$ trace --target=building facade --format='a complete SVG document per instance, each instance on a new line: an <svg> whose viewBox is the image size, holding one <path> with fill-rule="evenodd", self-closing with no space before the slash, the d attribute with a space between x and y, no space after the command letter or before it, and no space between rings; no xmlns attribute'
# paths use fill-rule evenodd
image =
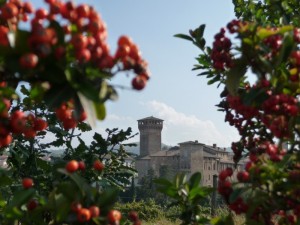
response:
<svg viewBox="0 0 300 225"><path fill-rule="evenodd" d="M140 155L135 164L138 174L138 180L140 181L142 177L146 176L151 169L156 177L162 176L162 168L167 168L170 174L174 175L179 172L184 172L189 176L196 172L201 172L202 176L202 185L207 186L212 186L213 182L213 176L218 174L222 170L228 167L234 168L235 174L244 168L244 162L242 161L235 167L233 159L233 153L228 151L224 148L220 148L215 145L211 146L195 141L188 141L177 144L180 145L163 151L161 148L161 133L163 126L163 120L151 116L140 120L138 120L138 124L140 132Z"/></svg>

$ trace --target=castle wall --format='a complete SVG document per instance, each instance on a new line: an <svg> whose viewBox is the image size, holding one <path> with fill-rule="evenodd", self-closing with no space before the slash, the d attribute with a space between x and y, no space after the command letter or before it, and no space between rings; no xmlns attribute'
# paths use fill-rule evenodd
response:
<svg viewBox="0 0 300 225"><path fill-rule="evenodd" d="M137 159L135 163L135 167L138 172L138 180L139 182L141 178L147 175L149 170L150 170L151 166L150 168L150 159Z"/></svg>
<svg viewBox="0 0 300 225"><path fill-rule="evenodd" d="M233 179L236 179L236 174L244 168L243 162L239 163L236 170L234 167L233 155L224 149L218 148L215 144L212 146L205 145L196 141L188 141L179 144L179 150L173 150L165 151L161 150L161 132L163 125L162 120L152 117L148 117L142 120L138 120L140 133L140 157L143 158L136 161L136 168L139 174L139 179L147 174L150 169L153 169L155 176L160 177L160 168L165 165L174 175L179 172L183 172L187 174L188 178L195 172L200 172L202 176L201 184L205 186L213 186L213 176L218 174L220 171L229 167L234 169Z"/></svg>
<svg viewBox="0 0 300 225"><path fill-rule="evenodd" d="M175 176L176 174L179 170L179 157L175 155L176 156L163 156L151 157L151 165L155 172L155 174L158 178L159 177L161 176L160 171L161 166L167 166L171 174Z"/></svg>

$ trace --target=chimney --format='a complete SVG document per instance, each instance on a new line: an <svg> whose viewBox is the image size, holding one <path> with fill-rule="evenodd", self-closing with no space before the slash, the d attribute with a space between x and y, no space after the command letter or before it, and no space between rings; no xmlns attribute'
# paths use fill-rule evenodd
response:
<svg viewBox="0 0 300 225"><path fill-rule="evenodd" d="M213 144L213 148L216 148L218 146L215 144Z"/></svg>

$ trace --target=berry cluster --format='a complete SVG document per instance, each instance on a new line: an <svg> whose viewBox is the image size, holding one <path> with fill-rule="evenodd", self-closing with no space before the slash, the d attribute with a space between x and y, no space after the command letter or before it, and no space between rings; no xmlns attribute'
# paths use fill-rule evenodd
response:
<svg viewBox="0 0 300 225"><path fill-rule="evenodd" d="M229 203L229 197L232 192L233 191L231 182L227 179L233 175L233 172L232 168L226 168L226 169L221 171L219 174L218 188L218 192L223 196L227 203L228 201Z"/></svg>
<svg viewBox="0 0 300 225"><path fill-rule="evenodd" d="M240 30L242 23L241 21L237 20L233 19L235 20L233 20L226 25L228 26L226 26L228 30L231 34L238 32Z"/></svg>
<svg viewBox="0 0 300 225"><path fill-rule="evenodd" d="M214 38L215 40L213 43L213 47L212 49L211 56L210 56L213 62L213 67L217 70L223 71L227 68L229 68L233 67L232 54L230 53L231 45L232 45L230 39L225 36L225 30L226 29L222 28L219 33L216 34Z"/></svg>
<svg viewBox="0 0 300 225"><path fill-rule="evenodd" d="M48 126L48 122L43 119L39 117L35 117L35 115L31 113L25 113L21 110L17 110L9 113L10 105L10 101L4 98L1 100L5 103L5 107L0 114L0 147L6 147L12 142L13 138L13 134L18 135L22 135L26 138L34 138L37 134L38 130L39 131L45 130Z"/></svg>
<svg viewBox="0 0 300 225"><path fill-rule="evenodd" d="M0 45L6 47L14 47L14 43L10 42L8 37L10 31L17 31L20 21L29 21L31 25L26 48L27 52L20 51L19 62L21 70L22 79L29 79L38 74L42 80L48 79L41 75L48 57L50 60L57 59L66 66L74 65L74 61L80 66L87 65L108 72L112 72L112 67L117 67L118 71L127 71L132 70L136 75L131 82L134 89L139 90L144 88L149 78L149 74L146 61L142 57L137 45L132 42L127 36L120 36L117 50L115 54L111 54L107 41L107 33L106 26L101 17L92 7L86 4L75 5L72 1L50 0L45 0L49 7L49 10L42 8L35 10L29 2L23 2L20 0L9 0L0 8Z"/></svg>
<svg viewBox="0 0 300 225"><path fill-rule="evenodd" d="M237 199L232 202L229 200L230 196L233 191L233 189L231 181L228 179L233 176L233 172L232 168L225 168L227 169L221 171L219 174L218 188L218 192L222 195L231 210L238 214L244 213L247 211L248 207L247 205L241 197L238 197Z"/></svg>
<svg viewBox="0 0 300 225"><path fill-rule="evenodd" d="M266 58L270 60L277 55L282 46L283 40L283 39L282 35L278 34L274 34L276 35L272 35L264 39L263 43L265 44L268 50L267 51ZM265 46L264 47L265 49Z"/></svg>
<svg viewBox="0 0 300 225"><path fill-rule="evenodd" d="M90 221L92 218L99 217L100 215L100 209L98 206L94 205L92 205L88 207L84 207L78 202L73 202L71 205L71 211L75 213L77 217L77 221L81 222L82 223Z"/></svg>
<svg viewBox="0 0 300 225"><path fill-rule="evenodd" d="M82 111L79 116L79 118L76 117L74 113L74 106L73 101L68 101L70 102L62 103L60 107L55 110L57 118L61 121L64 128L65 129L67 130L75 128L77 126L78 122L84 122L82 121L86 120L87 116L85 112L86 111Z"/></svg>
<svg viewBox="0 0 300 225"><path fill-rule="evenodd" d="M290 70L290 80L293 82L299 82L300 72L299 74L300 66L300 52L298 49L297 51L293 51L290 56L290 63L291 61ZM299 29L297 32L297 36L300 36ZM299 38L300 40L300 37ZM300 44L300 41L299 42Z"/></svg>
<svg viewBox="0 0 300 225"><path fill-rule="evenodd" d="M266 126L273 133L275 137L280 138L288 138L291 134L290 135L289 125L288 125L291 118L296 117L299 113L298 105L298 101L295 97L284 94L280 94L278 95L271 95L262 105L262 109L265 113L261 115L261 120Z"/></svg>
<svg viewBox="0 0 300 225"><path fill-rule="evenodd" d="M146 69L147 67L147 63L141 58L141 54L138 48L132 41L129 37L125 36L121 36L118 41L118 47L117 51L115 55L115 59L121 61L124 69L128 70L129 69L133 69L134 71L137 75L132 81L132 85L134 89L138 90L142 90L146 85L147 81L149 78L149 74Z"/></svg>
<svg viewBox="0 0 300 225"><path fill-rule="evenodd" d="M72 160L68 162L65 167L66 171L70 173L73 173L79 170L84 171L86 167L84 162L82 161L81 161ZM103 171L105 167L103 163L99 160L98 159L94 161L93 166L94 170L99 171L99 172Z"/></svg>
<svg viewBox="0 0 300 225"><path fill-rule="evenodd" d="M269 221L275 219L281 222L277 224L295 224L296 220L299 216L299 193L297 185L291 186L286 185L286 181L292 184L299 184L300 172L300 166L296 159L291 156L288 168L288 176L282 168L279 170L274 171L277 163L282 161L283 157L288 156L286 150L273 143L266 141L262 141L256 140L259 144L251 150L249 157L250 161L245 164L245 171L239 171L236 176L239 187L242 183L246 189L250 189L256 194L255 190L263 186L268 186L276 176L277 182L268 193L274 197L269 199L270 206L256 205L254 208L252 205L255 201L255 197L241 196L234 200L230 200L230 195L234 192L235 188L228 179L233 175L232 170L228 168L220 172L219 177L219 185L218 192L224 197L228 204L230 209L238 214L247 212L252 220L259 221ZM283 201L287 201L288 204L283 206L279 204L277 204ZM251 206L251 213L248 211Z"/></svg>

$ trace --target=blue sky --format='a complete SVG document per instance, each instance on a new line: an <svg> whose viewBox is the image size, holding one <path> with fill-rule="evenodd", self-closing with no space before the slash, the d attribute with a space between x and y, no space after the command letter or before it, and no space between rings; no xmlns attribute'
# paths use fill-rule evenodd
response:
<svg viewBox="0 0 300 225"><path fill-rule="evenodd" d="M205 36L210 44L213 40L213 36L234 17L233 4L228 0L212 0L208 1L194 0L183 1L179 0L164 0L140 1L136 0L108 1L76 0L78 4L84 2L94 6L107 24L108 32L108 40L112 50L114 50L119 36L125 34L131 37L141 50L143 56L148 62L152 76L146 88L142 92L118 89L119 101L107 103L107 119L98 122L95 131L102 133L107 128L119 127L123 128L132 127L134 132L138 132L137 120L149 116L154 116L164 120L164 126L162 137L164 143L172 145L185 141L194 140L207 144L215 143L221 147L226 147L238 139L237 132L224 122L224 114L217 111L216 105L219 101L219 94L221 90L214 86L207 86L207 80L203 77L198 77L196 72L191 70L196 61L195 57L199 54L199 50L189 42L172 36L178 33L188 33L189 29L193 29L204 23L206 24ZM113 79L112 83L130 86L131 78L121 74ZM33 1L37 8L41 1ZM91 135L85 134L86 139ZM138 136L134 140L138 140Z"/></svg>

